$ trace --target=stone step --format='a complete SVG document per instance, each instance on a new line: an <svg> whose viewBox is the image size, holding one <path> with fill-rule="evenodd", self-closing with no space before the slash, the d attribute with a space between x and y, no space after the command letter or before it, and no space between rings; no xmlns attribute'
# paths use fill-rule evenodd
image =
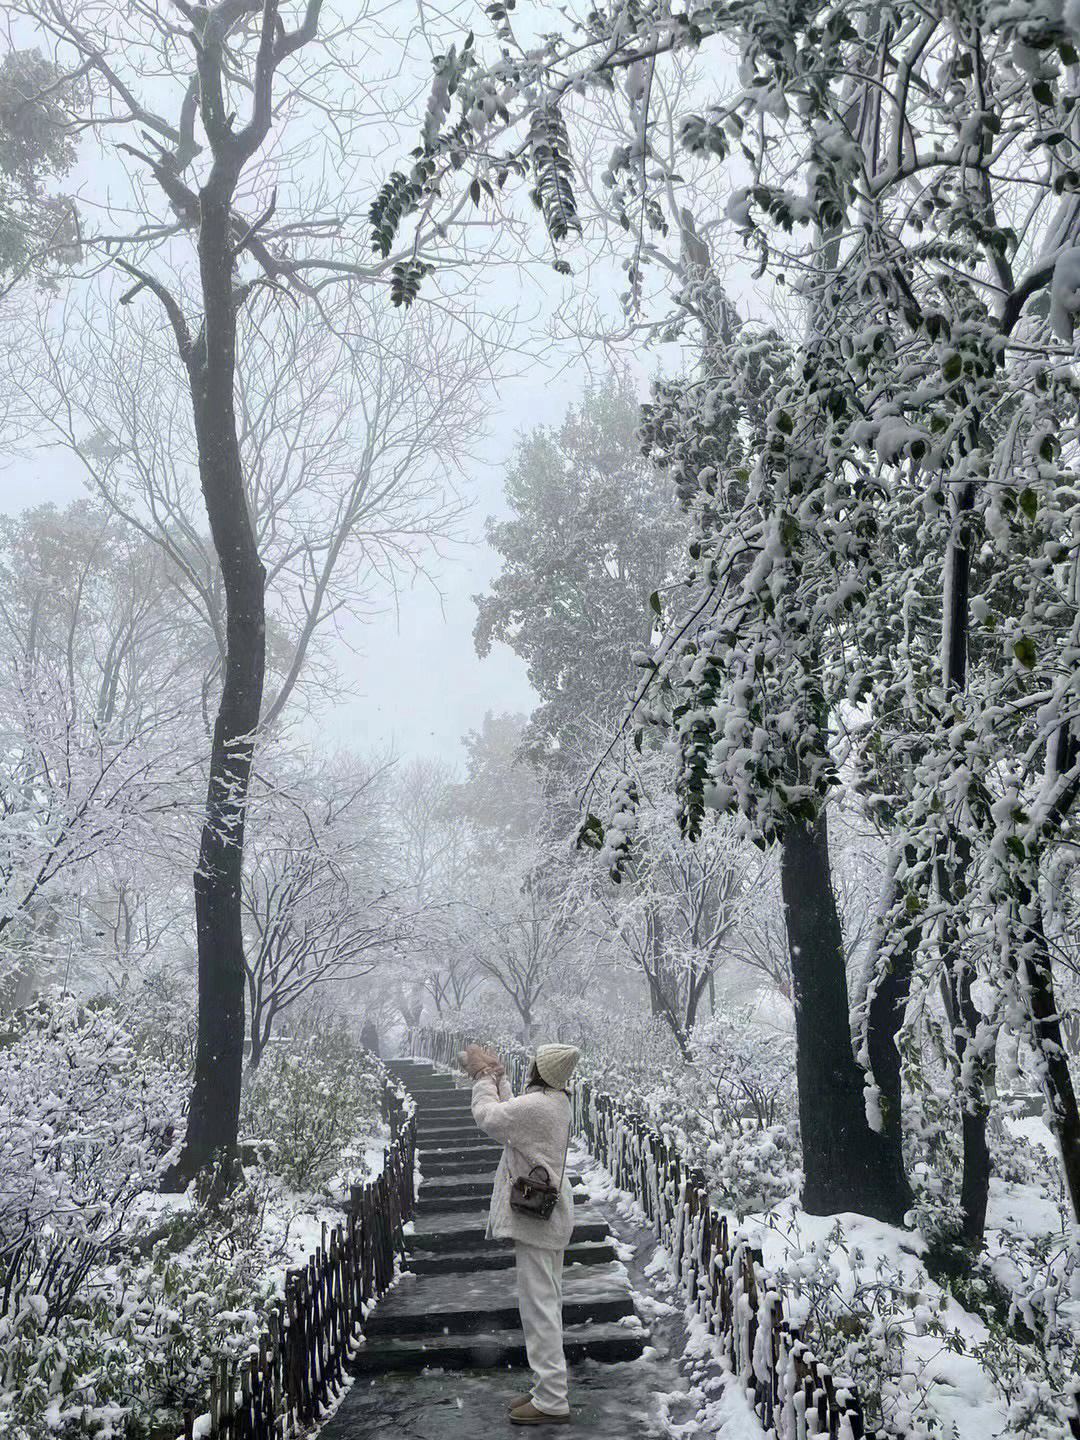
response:
<svg viewBox="0 0 1080 1440"><path fill-rule="evenodd" d="M479 1176L468 1179L461 1179L459 1174L429 1177L426 1173L421 1182L418 1196L419 1200L471 1197L490 1197L492 1186L492 1177Z"/></svg>
<svg viewBox="0 0 1080 1440"><path fill-rule="evenodd" d="M478 1196L489 1197L491 1192L493 1172L489 1176L474 1175L470 1178L462 1179L460 1174L430 1177L425 1173L420 1186L419 1199L467 1196ZM581 1186L581 1176L570 1173L570 1183L575 1188Z"/></svg>
<svg viewBox="0 0 1080 1440"><path fill-rule="evenodd" d="M427 1134L417 1133L418 1148L428 1151L443 1151L456 1155L477 1149L502 1151L503 1145L474 1128L457 1135L447 1135L443 1132Z"/></svg>
<svg viewBox="0 0 1080 1440"><path fill-rule="evenodd" d="M442 1177L459 1176L463 1173L483 1174L489 1177L493 1175L501 1155L501 1150L477 1149L466 1152L434 1150L430 1151L420 1151L420 1170L424 1177Z"/></svg>
<svg viewBox="0 0 1080 1440"><path fill-rule="evenodd" d="M419 1153L434 1160L452 1159L462 1166L466 1166L476 1160L489 1159L492 1153L501 1154L503 1147L496 1145L485 1137L475 1133L471 1136L447 1137L443 1136L427 1137L417 1136L417 1148Z"/></svg>
<svg viewBox="0 0 1080 1440"><path fill-rule="evenodd" d="M475 1148L502 1150L502 1145L473 1127L458 1134L447 1134L442 1131L429 1133L417 1132L417 1142L421 1148L429 1150L452 1150L456 1153Z"/></svg>
<svg viewBox="0 0 1080 1440"><path fill-rule="evenodd" d="M521 1333L508 1332L455 1336L432 1335L409 1339L381 1338L365 1342L356 1352L349 1367L353 1374L362 1375L398 1370L419 1371L431 1367L449 1370L520 1367L526 1364L524 1340ZM605 1362L635 1360L641 1355L648 1341L647 1333L617 1324L606 1323L564 1327L564 1349L568 1363L575 1364L588 1359Z"/></svg>
<svg viewBox="0 0 1080 1440"><path fill-rule="evenodd" d="M438 1138L429 1141L426 1137L422 1140L418 1137L418 1152L427 1155L434 1160L452 1160L460 1165L465 1166L475 1161L501 1155L503 1147L480 1135L475 1134L455 1140L448 1144L438 1143Z"/></svg>
<svg viewBox="0 0 1080 1440"><path fill-rule="evenodd" d="M515 1276L504 1270L435 1276L402 1275L397 1284L378 1303L364 1321L364 1333L369 1338L442 1335L461 1336L481 1331L517 1330L520 1324ZM609 1266L578 1267L563 1274L563 1315L565 1325L614 1322L634 1315L629 1283L619 1267Z"/></svg>
<svg viewBox="0 0 1080 1440"><path fill-rule="evenodd" d="M420 1155L419 1162L420 1175L427 1179L450 1179L463 1175L473 1175L482 1176L490 1185L498 1168L498 1155L487 1155L487 1153L477 1153L477 1155L467 1155L463 1162L460 1155L452 1159L436 1159L436 1155Z"/></svg>
<svg viewBox="0 0 1080 1440"><path fill-rule="evenodd" d="M490 1195L490 1189L484 1189L481 1193L461 1196L437 1196L425 1197L422 1193L416 1202L415 1211L417 1219L437 1213L447 1211L462 1212L475 1211L486 1214ZM573 1191L573 1199L576 1206L587 1204L588 1195L582 1190Z"/></svg>
<svg viewBox="0 0 1080 1440"><path fill-rule="evenodd" d="M439 1274L510 1269L515 1266L515 1253L512 1247L497 1248L494 1242L486 1241L479 1245L443 1252L417 1252L408 1257L405 1267L418 1275ZM605 1241L592 1241L569 1246L565 1253L565 1266L611 1263L618 1258L611 1244Z"/></svg>
<svg viewBox="0 0 1080 1440"><path fill-rule="evenodd" d="M430 1213L413 1221L413 1231L405 1236L406 1254L438 1252L443 1253L485 1243L512 1251L511 1240L485 1240L486 1210L479 1209L469 1212L450 1211ZM583 1205L575 1209L575 1222L570 1245L610 1239L610 1232L606 1219L598 1210Z"/></svg>

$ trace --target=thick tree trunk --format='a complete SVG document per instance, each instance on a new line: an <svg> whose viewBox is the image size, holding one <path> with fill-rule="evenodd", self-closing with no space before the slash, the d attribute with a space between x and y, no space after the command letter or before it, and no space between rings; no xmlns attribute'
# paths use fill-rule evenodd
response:
<svg viewBox="0 0 1080 1440"><path fill-rule="evenodd" d="M799 1113L805 1177L802 1204L811 1213L857 1212L900 1225L911 1202L896 1138L872 1131L867 1121L863 1093L863 1076L853 1056L846 975L840 921L830 875L826 821L822 816L814 826L794 820L786 828L782 850L781 876L791 960L796 1028Z"/></svg>
<svg viewBox="0 0 1080 1440"><path fill-rule="evenodd" d="M222 690L212 741L205 816L194 883L198 958L198 1026L194 1081L184 1148L173 1179L181 1185L218 1158L229 1162L236 1153L244 1043L246 973L242 924L241 883L248 788L256 733L260 717L265 665L265 580L245 490L234 408L236 313L233 295L233 256L229 237L231 196L236 177L216 164L200 197L199 256L204 305L204 327L190 366L201 484L214 546L220 563L226 606L226 649Z"/></svg>

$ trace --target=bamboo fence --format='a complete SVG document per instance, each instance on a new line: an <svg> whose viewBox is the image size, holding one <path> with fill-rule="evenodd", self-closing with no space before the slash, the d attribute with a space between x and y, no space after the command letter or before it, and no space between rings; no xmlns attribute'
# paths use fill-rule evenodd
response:
<svg viewBox="0 0 1080 1440"><path fill-rule="evenodd" d="M413 1215L416 1135L414 1106L404 1090L388 1077L384 1083L383 1112L392 1133L382 1173L369 1184L352 1187L346 1220L328 1231L324 1223L322 1243L305 1266L287 1271L283 1297L266 1313L259 1337L248 1357L239 1363L222 1360L211 1386L209 1412L197 1422L193 1411L184 1415L184 1440L193 1440L196 1428L202 1440L282 1440L311 1428L339 1391L366 1309L393 1282L397 1256L404 1247L404 1225Z"/></svg>

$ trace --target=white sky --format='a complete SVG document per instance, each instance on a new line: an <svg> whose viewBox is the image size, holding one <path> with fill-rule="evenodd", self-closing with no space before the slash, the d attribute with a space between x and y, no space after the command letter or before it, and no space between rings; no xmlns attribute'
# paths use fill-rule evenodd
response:
<svg viewBox="0 0 1080 1440"><path fill-rule="evenodd" d="M486 710L528 712L536 702L523 664L506 646L499 646L483 661L476 656L471 636L476 611L471 596L485 589L499 567L499 557L481 540L454 547L432 572L439 589L421 578L401 596L396 615L390 607L367 623L352 625L347 641L334 649L343 685L352 694L319 718L318 733L325 744L360 749L392 747L402 755L433 754L451 760L460 759L460 737L480 725ZM469 531L480 537L485 516L504 512L501 475L522 425L556 423L579 395L586 378L578 365L561 374L517 380L504 387L500 409L493 413L483 448L490 460L475 474ZM62 507L90 493L76 473L77 461L57 450L28 460L12 460L0 473L0 511L14 516L26 508L50 502Z"/></svg>

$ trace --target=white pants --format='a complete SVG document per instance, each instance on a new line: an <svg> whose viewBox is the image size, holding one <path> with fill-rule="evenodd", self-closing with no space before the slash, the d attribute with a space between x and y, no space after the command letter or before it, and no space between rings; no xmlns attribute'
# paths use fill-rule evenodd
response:
<svg viewBox="0 0 1080 1440"><path fill-rule="evenodd" d="M516 1272L519 1309L525 1340L528 1364L537 1378L532 1390L534 1408L552 1414L568 1414L566 1363L563 1348L562 1321L562 1278L564 1251L545 1249L521 1242L515 1242Z"/></svg>

